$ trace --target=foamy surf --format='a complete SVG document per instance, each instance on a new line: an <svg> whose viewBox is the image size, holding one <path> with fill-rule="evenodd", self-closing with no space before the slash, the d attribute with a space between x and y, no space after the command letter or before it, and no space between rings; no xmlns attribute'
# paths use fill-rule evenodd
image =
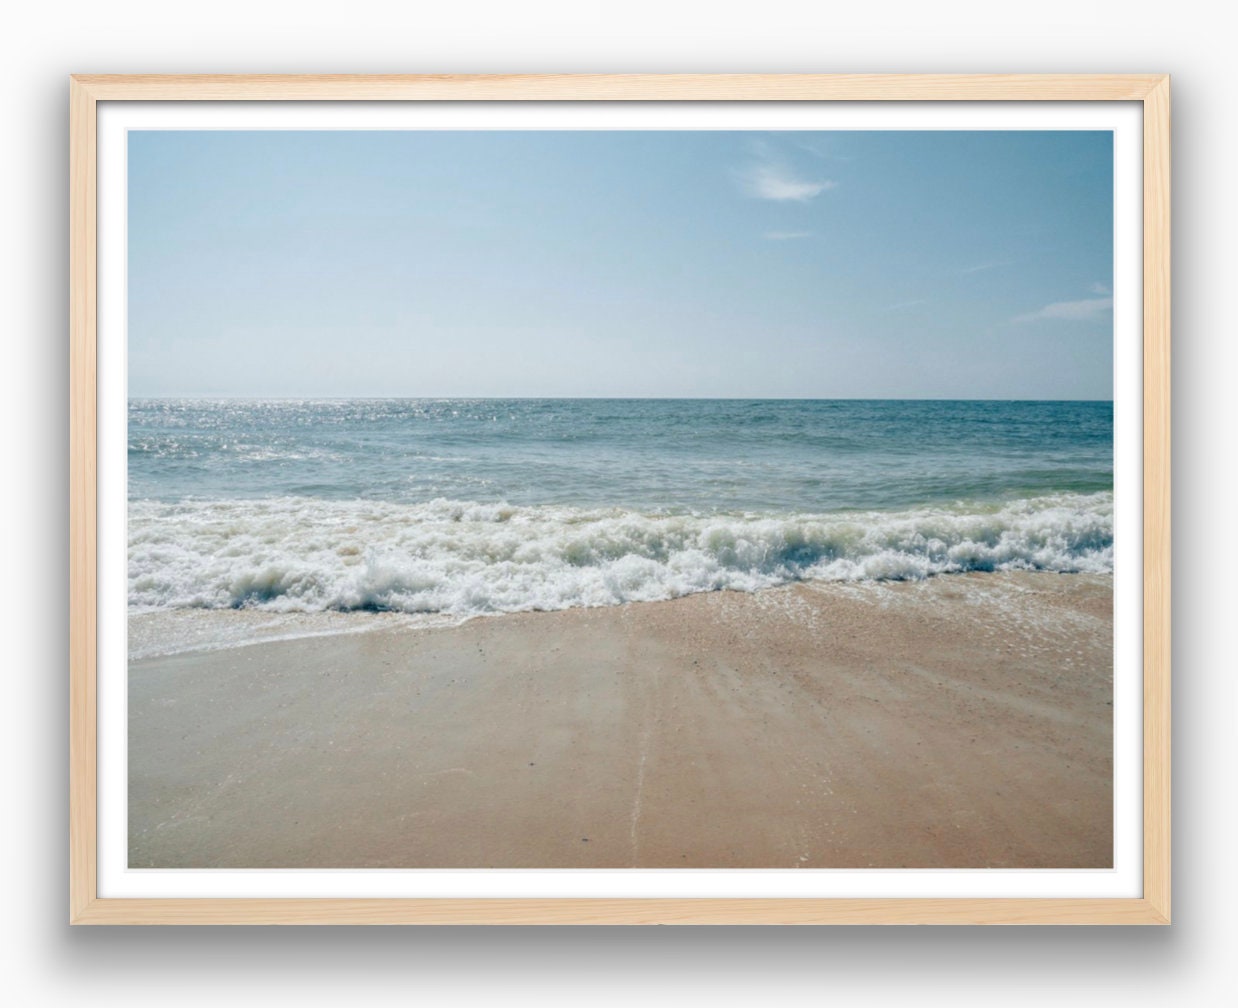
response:
<svg viewBox="0 0 1238 1008"><path fill-rule="evenodd" d="M548 506L526 507L439 499L421 504L286 497L257 500L132 501L129 506L129 605L134 612L187 608L255 609L273 612L382 611L441 614L458 618L487 613L561 609L658 600L723 589L749 592L795 581L905 580L966 571L1027 570L1110 573L1113 566L1113 494L1057 494L991 504L969 503L907 510L811 514L650 514L627 510Z"/></svg>

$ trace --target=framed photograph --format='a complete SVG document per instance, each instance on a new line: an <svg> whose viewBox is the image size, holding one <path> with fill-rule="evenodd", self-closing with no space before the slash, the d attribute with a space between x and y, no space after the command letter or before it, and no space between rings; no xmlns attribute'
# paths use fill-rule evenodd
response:
<svg viewBox="0 0 1238 1008"><path fill-rule="evenodd" d="M1170 918L1170 112L1167 76L91 76L71 77L71 922L83 924L424 923L1168 923Z"/></svg>

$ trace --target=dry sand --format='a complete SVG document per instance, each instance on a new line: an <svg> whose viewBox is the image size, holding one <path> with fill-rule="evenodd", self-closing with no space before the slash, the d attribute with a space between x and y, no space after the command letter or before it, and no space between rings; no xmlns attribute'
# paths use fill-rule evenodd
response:
<svg viewBox="0 0 1238 1008"><path fill-rule="evenodd" d="M721 592L656 603L479 618L454 628L421 629L387 618L369 632L303 638L131 661L129 672L130 866L167 868L720 867L1098 868L1112 865L1112 583L1104 576L1018 573L951 576L900 584L803 584L752 594Z"/></svg>

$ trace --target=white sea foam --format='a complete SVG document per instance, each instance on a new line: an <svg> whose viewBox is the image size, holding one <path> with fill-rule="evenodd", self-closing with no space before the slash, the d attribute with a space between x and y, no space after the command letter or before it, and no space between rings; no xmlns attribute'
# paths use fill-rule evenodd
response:
<svg viewBox="0 0 1238 1008"><path fill-rule="evenodd" d="M280 612L372 609L464 616L490 612L559 609L661 599L720 589L749 591L798 580L916 579L960 571L1023 570L1108 573L1113 567L1113 510L1111 493L1054 495L997 504L822 515L649 515L631 511L515 506L444 500L415 505L286 497L285 499L129 503L129 603L134 612L178 608L255 608Z"/></svg>

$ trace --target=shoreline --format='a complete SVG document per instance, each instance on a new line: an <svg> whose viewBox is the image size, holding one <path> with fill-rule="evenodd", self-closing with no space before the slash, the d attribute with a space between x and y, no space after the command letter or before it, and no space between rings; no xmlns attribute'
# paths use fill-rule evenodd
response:
<svg viewBox="0 0 1238 1008"><path fill-rule="evenodd" d="M931 574L924 578L835 580L809 578L747 591L729 588L696 591L666 599L640 600L549 609L505 610L459 614L376 609L285 611L255 607L225 608L185 608L139 611L126 614L129 663L189 654L204 654L261 644L376 632L411 633L460 627L476 621L587 610L625 609L632 606L663 605L702 595L775 596L801 588L878 595L885 591L906 591L938 579L960 579L982 583L989 578L1081 578L1111 585L1112 573L1021 571L962 571Z"/></svg>
<svg viewBox="0 0 1238 1008"><path fill-rule="evenodd" d="M498 615L440 627L415 626L399 614L351 613L322 633L130 660L130 863L132 867L308 868L905 867L1105 868L1112 865L1112 576L1009 571L941 576L915 582L805 582L753 592L710 592L657 602ZM364 621L366 632L339 631Z"/></svg>

